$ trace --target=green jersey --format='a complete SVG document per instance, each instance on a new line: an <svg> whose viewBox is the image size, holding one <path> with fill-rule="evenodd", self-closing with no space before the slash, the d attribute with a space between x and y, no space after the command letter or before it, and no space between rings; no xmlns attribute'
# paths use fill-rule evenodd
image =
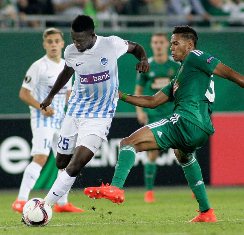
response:
<svg viewBox="0 0 244 235"><path fill-rule="evenodd" d="M144 88L143 93L144 95L148 95L152 96L153 95L163 88L167 86L169 83L174 77L177 71L180 66L179 64L170 60L168 60L164 63L159 63L155 62L153 58L151 56L148 61L150 65L150 71L146 73L138 73L137 77L136 84L143 87ZM145 110L149 116L159 116L162 118L172 113L173 109L173 104L174 103L170 102L163 105L161 105L154 109L145 109Z"/></svg>
<svg viewBox="0 0 244 235"><path fill-rule="evenodd" d="M220 61L207 53L197 50L192 50L182 63L180 68L177 73L175 77L168 86L162 89L162 93L163 92L173 100L175 104L174 111L175 113L179 114L183 117L199 127L209 134L214 134L214 129L211 120L210 115L212 111L211 107L213 102L215 98L214 85L212 73Z"/></svg>

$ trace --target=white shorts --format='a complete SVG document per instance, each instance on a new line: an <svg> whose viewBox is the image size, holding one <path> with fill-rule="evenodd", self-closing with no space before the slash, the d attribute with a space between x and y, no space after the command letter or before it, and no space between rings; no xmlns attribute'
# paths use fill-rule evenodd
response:
<svg viewBox="0 0 244 235"><path fill-rule="evenodd" d="M54 156L56 156L57 150L57 146L59 135L59 131L61 130L57 129L48 127L42 127L36 128L38 127L32 127L35 125L31 125L32 132L33 136L32 141L32 145L31 156L33 156L39 154L49 156L51 149L53 152Z"/></svg>
<svg viewBox="0 0 244 235"><path fill-rule="evenodd" d="M62 124L60 135L58 142L57 151L61 154L73 154L76 147L80 146L84 146L91 150L95 154L102 144L103 140L107 140L107 135L108 135L112 120L112 118L77 118L69 116L66 116Z"/></svg>

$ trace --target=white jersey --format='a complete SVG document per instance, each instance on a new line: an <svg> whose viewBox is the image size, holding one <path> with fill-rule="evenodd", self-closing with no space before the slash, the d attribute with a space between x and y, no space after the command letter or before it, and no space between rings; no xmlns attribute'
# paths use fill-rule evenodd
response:
<svg viewBox="0 0 244 235"><path fill-rule="evenodd" d="M46 98L54 84L59 74L63 70L65 62L62 58L59 64L51 60L45 55L31 65L27 72L24 80L22 86L23 87L31 91L32 96L40 103ZM66 100L66 96L67 90L71 90L72 82L72 78L70 80L59 92L54 98L52 102L51 106L54 110L55 114L53 116L49 117L42 115L41 111L31 106L30 105L31 118L31 122L33 126L38 128L40 127L61 128L61 123L65 115L64 111Z"/></svg>
<svg viewBox="0 0 244 235"><path fill-rule="evenodd" d="M78 118L80 117L91 118L109 118L113 117L116 109L118 98L118 87L119 83L118 78L118 70L117 61L119 57L127 52L128 48L128 42L116 36L105 37L97 36L96 42L92 48L87 50L82 53L77 50L74 44L68 45L65 50L64 55L65 61L67 66L72 67L75 71L75 80L70 98L68 104L68 109L66 115Z"/></svg>

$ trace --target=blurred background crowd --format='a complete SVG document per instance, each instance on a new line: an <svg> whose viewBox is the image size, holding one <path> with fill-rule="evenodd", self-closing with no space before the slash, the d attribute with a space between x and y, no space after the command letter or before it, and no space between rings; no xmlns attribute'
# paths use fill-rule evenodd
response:
<svg viewBox="0 0 244 235"><path fill-rule="evenodd" d="M175 16L175 18L171 17L167 24L169 25L182 24L194 25L196 22L195 20L198 16L197 25L204 26L209 26L210 19L219 16L227 16L228 21L222 21L221 24L223 26L227 25L242 26L244 25L244 0L0 0L0 28L6 28L13 27L14 22L18 19L19 27L39 27L39 22L34 20L30 21L26 21L29 15L43 15L44 18L47 15L54 15L66 17L68 16L73 17L79 14L87 14L96 19L109 19L115 16L140 16L144 17L149 16ZM47 26L53 26L54 22Z"/></svg>

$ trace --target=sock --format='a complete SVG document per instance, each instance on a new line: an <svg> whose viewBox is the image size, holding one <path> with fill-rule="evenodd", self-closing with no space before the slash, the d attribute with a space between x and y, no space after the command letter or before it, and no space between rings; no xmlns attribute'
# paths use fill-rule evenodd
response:
<svg viewBox="0 0 244 235"><path fill-rule="evenodd" d="M64 170L57 178L54 183L52 187L45 198L46 203L52 206L64 195L70 190L72 186L75 181L76 177L72 177L67 174L66 170Z"/></svg>
<svg viewBox="0 0 244 235"><path fill-rule="evenodd" d="M118 161L115 168L115 172L113 177L111 185L119 188L123 188L123 186L128 175L130 171L133 166L135 161L135 157L136 153L134 148L132 146L126 145L128 146L123 146L120 150L119 156L118 157Z"/></svg>
<svg viewBox="0 0 244 235"><path fill-rule="evenodd" d="M184 164L181 164L182 167L186 178L190 187L194 194L199 204L199 210L202 212L207 210L211 207L210 206L207 195L205 185L203 181L201 170L201 169L196 159L192 153L188 163Z"/></svg>
<svg viewBox="0 0 244 235"><path fill-rule="evenodd" d="M63 205L67 204L68 202L68 197L69 191L63 195L57 202L57 204L62 206ZM65 170L59 170L58 173L58 177L63 171Z"/></svg>
<svg viewBox="0 0 244 235"><path fill-rule="evenodd" d="M146 188L148 191L153 190L155 178L156 176L157 166L155 162L149 162L145 164L144 169L144 180Z"/></svg>
<svg viewBox="0 0 244 235"><path fill-rule="evenodd" d="M33 188L36 182L40 175L42 168L38 163L32 161L26 168L24 172L20 188L18 196L18 200L22 200L27 201L29 197L30 192Z"/></svg>

